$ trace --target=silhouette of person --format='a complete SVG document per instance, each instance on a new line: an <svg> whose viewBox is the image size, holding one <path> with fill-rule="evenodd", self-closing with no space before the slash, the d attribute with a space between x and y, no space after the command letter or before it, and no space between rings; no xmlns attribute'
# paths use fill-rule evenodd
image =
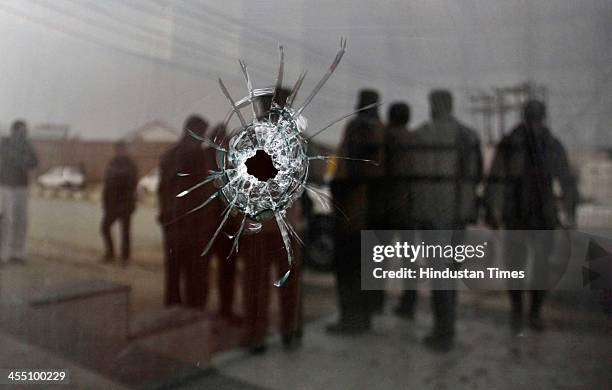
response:
<svg viewBox="0 0 612 390"><path fill-rule="evenodd" d="M123 265L127 265L130 258L130 232L131 218L136 206L136 191L138 176L137 166L128 153L127 146L124 141L120 141L115 144L115 155L108 164L105 171L103 193L102 197L103 209L103 216L101 224L101 232L105 247L105 253L102 261L109 262L115 260L115 253L111 230L112 225L119 220L121 227L121 258Z"/></svg>
<svg viewBox="0 0 612 390"><path fill-rule="evenodd" d="M327 326L327 331L333 334L358 334L368 331L371 326L372 312L382 310L382 291L365 291L361 289L360 230L372 227L376 218L375 211L369 198L375 189L372 178L381 178L385 164L375 165L342 161L338 165L338 171L331 184L332 194L334 201L345 215L337 212L335 216L334 247L334 266L339 305L339 322ZM383 147L384 131L376 106L359 112L356 117L349 122L344 133L339 150L339 155L354 158L368 159L383 163ZM359 93L357 110L379 102L379 95L375 90L365 89Z"/></svg>
<svg viewBox="0 0 612 390"><path fill-rule="evenodd" d="M273 267L276 280L287 272L287 256L279 229L273 221L263 222L262 230L258 234L244 235L241 239L239 256L243 256L244 266L244 294L245 322L248 326L245 343L250 352L254 354L264 353L267 349L265 341L269 327L270 297L273 287L273 280L270 276ZM302 335L301 259L301 253L298 243L292 237L291 242L294 252L293 263L289 279L279 288L275 289L280 303L280 330L282 342L285 348L292 348L299 345ZM287 219L300 235L300 220L303 214L299 202L295 202L287 211ZM269 165L264 158L254 160L253 164L249 164L249 168L265 177L270 177ZM264 96L257 100L260 118L266 116L271 108L272 100L271 96ZM281 88L276 91L275 102L282 107L291 93L287 88Z"/></svg>
<svg viewBox="0 0 612 390"><path fill-rule="evenodd" d="M407 206L408 184L406 180L402 180L405 169L405 156L413 151L409 148L410 131L407 127L410 119L410 107L402 102L391 103L388 113L388 122L384 129L384 176L374 199L372 213L377 216L375 229L410 229L408 210Z"/></svg>
<svg viewBox="0 0 612 390"><path fill-rule="evenodd" d="M429 96L431 120L418 128L410 135L410 143L412 150L405 166L409 182L411 221L416 228L424 230L463 230L468 223L476 221L478 212L476 190L482 175L482 159L479 139L475 132L458 121L453 115L453 101L451 93L446 90L433 90ZM434 321L433 330L424 340L426 346L439 351L449 351L453 346L455 331L455 313L456 295L453 282L446 280L434 280L432 284L432 306ZM414 309L409 306L416 304L416 290L406 290L404 298L403 309L410 314Z"/></svg>
<svg viewBox="0 0 612 390"><path fill-rule="evenodd" d="M10 137L2 139L0 146L0 211L1 215L0 224L0 266L8 262L20 264L26 264L26 242L28 218L27 212L28 208L28 198L29 172L38 166L38 160L35 151L27 137L28 130L25 121L17 120L12 124Z"/></svg>
<svg viewBox="0 0 612 390"><path fill-rule="evenodd" d="M204 279L202 288L204 295L204 304L206 304L209 289L208 284L208 273L210 269L211 259L216 258L217 264L216 284L219 295L219 310L218 315L227 320L230 324L235 325L240 324L240 319L233 313L233 307L237 285L236 284L237 256L228 257L231 251L232 242L230 238L225 235L219 235L210 250L204 258L200 258L204 263ZM197 211L206 214L206 227L207 235L202 237L202 245L206 245L206 240L211 238L219 223L219 219L223 212L226 206L223 202L217 200L208 205L206 209ZM220 123L213 128L208 138L219 144L224 144L226 141L226 129L224 124ZM208 146L203 146L203 152L206 158L206 166L211 170L217 170L217 165L216 161L217 153L215 149ZM228 225L228 229L233 227L232 220Z"/></svg>
<svg viewBox="0 0 612 390"><path fill-rule="evenodd" d="M380 219L375 229L388 230L404 230L414 229L414 222L410 213L410 182L406 175L410 168L412 150L410 146L411 136L409 129L409 125L411 114L410 106L403 102L393 102L388 111L388 122L385 128L384 154L385 158L385 173L384 178L376 193L378 198L375 203L376 213ZM400 299L399 303L394 309L395 314L404 318L413 318L414 314L416 294L412 291L417 287L412 280L406 279L404 285L405 290ZM409 242L414 238L410 231L399 234L398 240Z"/></svg>
<svg viewBox="0 0 612 390"><path fill-rule="evenodd" d="M564 147L545 125L546 115L546 106L538 100L529 100L524 104L522 122L515 127L511 133L504 137L498 145L485 192L486 219L489 225L514 230L551 230L560 226L559 211L553 189L553 180L558 179L562 193L562 207L569 219L569 225L573 224L575 206L578 199L578 192L569 165ZM513 268L524 269L528 245L534 249L534 282L536 289L531 290L531 306L529 314L529 326L536 330L543 330L544 326L540 314L545 292L548 262L552 245L552 231L548 234L526 235L524 240L512 240L506 253L513 253L507 259ZM515 280L509 285L512 308L510 322L513 331L521 332L523 325L523 314L522 285Z"/></svg>
<svg viewBox="0 0 612 390"><path fill-rule="evenodd" d="M159 220L162 226L165 254L165 305L182 304L191 307L203 309L205 303L206 285L206 271L207 265L201 254L207 239L211 236L210 232L214 217L209 214L210 210L204 209L189 214L215 191L209 186L200 186L179 199L178 194L202 181L214 167L210 166L210 160L202 148L201 143L190 135L188 129L197 135L203 136L208 128L208 123L202 118L193 114L185 121L183 137L163 155L159 165L160 181L158 189L159 211ZM186 176L179 175L182 173L189 174Z"/></svg>

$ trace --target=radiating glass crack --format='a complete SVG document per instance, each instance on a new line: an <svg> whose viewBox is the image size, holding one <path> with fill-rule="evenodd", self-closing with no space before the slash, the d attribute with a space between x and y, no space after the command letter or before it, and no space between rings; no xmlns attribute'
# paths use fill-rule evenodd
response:
<svg viewBox="0 0 612 390"><path fill-rule="evenodd" d="M222 80L218 80L222 92L232 107L224 120L227 126L235 114L241 125L232 130L226 140L214 141L190 132L192 137L215 149L218 170L212 172L199 183L177 194L179 198L189 195L194 190L208 183L214 183L220 188L200 205L191 210L187 214L200 210L218 196L228 205L221 216L221 220L201 255L207 254L231 216L238 213L242 216L239 228L233 235L225 234L233 241L228 257L238 252L240 238L244 234L256 234L262 230L262 223L269 220L276 222L287 256L288 270L273 284L280 288L289 278L294 258L292 240L304 244L287 217L287 210L307 190L314 193L320 202L329 208L329 201L320 193L307 185L310 160L327 160L330 156L307 156L309 136L305 133L308 121L301 114L318 93L337 67L346 49L346 39L341 38L340 47L330 67L298 109L294 108L294 101L307 73L301 73L283 105L278 95L282 87L284 72L284 47L279 45L279 65L274 87L254 88L246 63L239 59L240 66L247 88L247 96L237 100L233 99ZM265 107L266 112L257 113L256 99L269 98L270 107ZM253 118L249 123L240 110L249 106ZM341 120L347 118L351 113L332 122L314 134L319 134Z"/></svg>

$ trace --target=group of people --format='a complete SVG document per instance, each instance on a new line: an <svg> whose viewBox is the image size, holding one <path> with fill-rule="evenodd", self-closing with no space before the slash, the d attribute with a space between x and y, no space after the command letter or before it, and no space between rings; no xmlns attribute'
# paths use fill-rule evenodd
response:
<svg viewBox="0 0 612 390"><path fill-rule="evenodd" d="M539 100L529 100L524 104L521 121L497 146L490 172L484 177L480 142L477 134L453 116L453 98L448 90L434 90L429 94L430 120L414 130L410 128L411 106L400 101L390 106L386 125L380 118L377 106L379 94L367 88L359 93L357 117L350 120L344 131L337 155L378 162L374 165L342 160L331 184L332 196L337 208L334 232L335 249L334 260L340 319L326 328L333 334L359 334L370 330L373 316L384 309L385 297L382 291L361 290L360 231L364 229L423 230L463 230L468 225L483 222L492 228L550 231L560 226L559 205L571 225L578 194L564 147L546 126L546 106ZM162 156L159 166L159 220L163 233L165 260L165 305L180 305L203 310L208 302L211 261L216 258L219 316L234 324L244 323L249 328L246 343L254 353L264 351L268 325L272 266L280 276L286 272L283 244L276 228L264 226L260 233L241 238L240 251L230 256L232 243L229 235L220 235L206 256L202 256L203 247L218 227L219 219L226 205L212 194L218 189L212 185L197 185L217 167L216 151L197 140L198 136L225 140L225 129L222 124L210 129L207 121L195 114L185 121L183 137ZM10 135L0 142L0 265L25 263L29 172L38 166L37 156L27 137L27 124L20 120L13 122ZM130 258L130 221L136 205L137 167L122 141L115 145L115 154L105 170L101 231L105 246L104 263L116 260L110 226L119 221L122 228L120 260L126 266ZM455 334L456 290L447 282L443 285L432 285L431 299L434 322L433 330L423 341L431 348L445 351L452 348ZM301 336L300 258L297 250L292 276L279 291L281 332L285 346L294 346ZM514 265L524 264L529 245L534 250L540 279L545 277L551 242L531 242L527 238ZM518 332L524 327L523 294L520 286L510 286L512 328ZM545 328L540 314L546 290L532 290L527 324L536 331ZM404 291L394 312L401 317L413 318L417 300L416 288ZM243 319L236 316L237 266L242 263ZM295 223L301 216L300 204L295 204L288 213ZM262 115L269 111L271 100L265 97L258 102ZM276 92L276 100L281 104L291 91L283 89ZM237 231L239 221L229 220L226 231ZM178 197L185 189L192 189L188 196ZM554 192L554 182L559 183L560 195ZM214 199L205 207L200 207L206 199Z"/></svg>
<svg viewBox="0 0 612 390"><path fill-rule="evenodd" d="M330 186L337 209L334 232L335 249L334 260L340 319L326 329L333 334L359 334L370 330L373 316L384 309L385 297L383 291L367 291L361 289L360 231L364 229L423 230L461 230L482 220L493 228L547 230L559 226L557 204L553 190L553 181L560 181L566 214L572 216L577 193L564 148L546 126L546 107L541 101L531 100L524 105L522 121L498 145L491 171L484 177L480 140L477 134L453 115L453 98L448 90L434 90L429 94L430 120L414 130L410 128L411 106L400 101L390 106L386 125L380 118L377 106L380 97L376 91L368 89L360 92L357 107L359 111L345 129L337 155L378 162L371 165L343 159ZM241 238L240 252L231 256L231 236L220 234L209 252L202 256L203 247L218 227L220 217L226 206L214 193L217 189L214 185L197 185L217 168L216 151L195 139L200 136L221 140L225 139L225 129L221 124L211 130L205 119L195 115L186 119L182 138L162 156L159 167L159 222L162 226L165 256L165 304L204 309L208 301L211 261L216 258L219 316L234 324L244 322L248 330L246 343L254 353L264 351L268 323L272 265L281 276L285 271L283 245L277 230L266 226L258 234ZM134 162L127 156L124 144L119 143L106 171L102 228L106 249L104 261L112 261L115 257L110 231L111 224L120 220L123 230L122 259L125 264L130 257L129 242L130 215L134 211L137 171ZM432 285L431 299L434 327L423 342L432 349L446 351L452 348L455 334L456 293L453 284ZM297 255L291 278L279 291L281 332L286 346L294 345L301 335L300 261ZM414 318L417 299L416 288L407 288L394 311L401 317ZM515 288L510 292L512 308L511 324L517 332L523 325L522 292ZM534 290L528 324L535 329L544 329L540 314L545 292ZM242 263L243 318L236 317L237 265ZM229 220L225 231L236 232L239 222ZM289 216L295 220L300 218L299 205L294 205ZM536 261L546 264L547 251L541 251ZM263 98L258 102L263 114L270 102ZM284 89L276 93L278 102L290 94ZM187 189L192 189L187 196L176 196ZM214 199L205 207L200 207L206 199Z"/></svg>
<svg viewBox="0 0 612 390"><path fill-rule="evenodd" d="M476 133L453 116L453 98L448 90L433 90L429 96L431 120L413 130L409 128L410 108L406 103L396 102L389 107L387 125L383 123L375 106L380 98L375 90L362 90L356 107L363 110L346 126L339 151L339 155L380 162L376 165L342 162L332 183L333 200L343 212L335 215L335 265L340 319L326 329L333 334L359 334L370 330L373 315L383 310L385 298L383 291L361 290L360 231L364 229L419 230L461 230L483 219L491 228L552 230L559 226L557 203L553 191L553 181L559 181L565 214L572 218L578 195L564 148L546 126L546 106L538 100L529 100L524 105L521 122L498 144L491 172L484 178L480 141ZM423 341L434 350L447 351L454 345L456 292L452 283L446 280L432 285L431 300L434 323L432 331ZM413 319L417 300L417 290L408 288L404 291L394 312L401 317ZM523 323L522 291L517 288L510 291L511 303L511 325L515 331L521 331ZM542 330L541 309L545 290L534 290L528 318L532 329ZM536 251L539 272L544 274L550 250ZM483 196L478 194L484 186Z"/></svg>
<svg viewBox="0 0 612 390"><path fill-rule="evenodd" d="M244 343L253 354L266 351L265 341L270 321L269 313L272 284L272 267L280 276L287 271L282 239L276 227L266 223L256 235L242 235L238 251L232 252L232 241L228 234L219 235L210 250L203 256L204 248L219 226L222 213L227 206L220 197L213 195L218 190L213 183L199 185L211 172L218 169L215 149L202 144L196 137L205 137L225 142L225 128L221 124L211 129L207 121L198 115L192 115L185 121L183 136L162 155L159 165L158 201L159 211L158 221L162 229L165 259L165 286L164 301L167 306L179 305L203 311L208 305L212 264L216 261L216 273L215 278L218 295L218 316L232 326L243 325L246 330ZM103 262L115 261L114 245L110 231L113 222L120 221L122 229L121 262L127 266L130 255L130 219L135 208L137 173L134 161L127 155L124 143L117 143L115 156L108 164L105 175L103 195L103 216L101 228L106 250ZM301 308L299 274L300 262L298 253L293 264L293 277L278 291L280 306L280 328L284 345L289 349L299 344L301 336ZM236 295L238 284L237 269L239 262L242 266L240 285L242 289L242 310L238 310ZM224 226L226 232L236 232L241 221L230 219ZM295 220L300 212L298 205L289 212L288 217ZM288 97L288 91L282 90L277 95L277 102ZM260 106L271 104L261 99ZM187 196L178 196L189 189Z"/></svg>

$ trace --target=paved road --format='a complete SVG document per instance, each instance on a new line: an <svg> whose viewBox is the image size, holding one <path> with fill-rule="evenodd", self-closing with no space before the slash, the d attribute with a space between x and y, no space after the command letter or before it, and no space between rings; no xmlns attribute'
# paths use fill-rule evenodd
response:
<svg viewBox="0 0 612 390"><path fill-rule="evenodd" d="M535 388L599 388L609 380L609 333L602 324L608 322L601 312L581 309L568 300L554 300L552 296L544 311L550 331L541 336L530 334L519 340L509 339L507 328L507 299L503 292L463 292L460 296L459 346L455 352L442 357L428 353L418 341L429 328L430 314L424 298L419 319L412 325L387 316L380 317L372 335L358 340L329 338L322 329L331 318L308 325L304 348L292 354L285 354L277 344L273 344L269 354L263 357L249 357L239 354L237 358L224 359L216 364L220 376L263 388L285 388L298 385L308 389L377 387L384 388L400 388L410 384L417 388L480 388L529 386ZM24 281L37 285L54 278L82 278L94 276L130 283L133 288L133 312L157 309L161 306L162 280L160 231L155 221L155 208L141 207L136 214L134 224L135 264L127 269L96 263L102 249L97 230L101 214L98 204L83 201L31 199L31 252L38 255L27 267L11 267L2 273L4 290L18 292L18 287L27 287ZM330 275L307 274L305 278L306 317L312 320L326 316L335 309L335 295Z"/></svg>
<svg viewBox="0 0 612 390"><path fill-rule="evenodd" d="M30 204L30 210L29 245L33 253L47 252L46 248L59 247L65 251L66 247L78 252L84 257L82 261L95 261L103 254L103 246L99 232L99 228L102 214L100 205L90 201L81 201L69 199L47 199L32 197ZM157 210L150 206L142 206L137 209L133 221L133 256L136 263L162 265L162 248L160 228L156 221ZM118 237L118 226L115 226L115 237Z"/></svg>
<svg viewBox="0 0 612 390"><path fill-rule="evenodd" d="M133 221L133 254L132 265L126 269L115 266L98 263L103 249L99 231L101 212L99 205L91 201L63 199L46 199L33 197L30 202L29 252L43 261L36 261L26 270L11 270L11 272L37 272L37 276L29 275L26 279L33 279L32 283L45 283L51 273L68 280L78 278L93 277L109 279L132 286L132 312L160 309L163 295L163 258L160 228L156 221L156 208L149 206L143 206L138 208ZM305 320L311 320L332 313L335 309L335 293L332 276L328 274L305 273L304 277L305 283ZM210 298L212 307L216 305L217 298L216 289L212 289Z"/></svg>
<svg viewBox="0 0 612 390"><path fill-rule="evenodd" d="M527 332L521 337L511 336L504 318L493 319L481 310L476 316L464 315L458 325L458 337L456 349L445 355L436 354L424 348L420 340L429 331L431 318L427 310L421 310L415 321L403 321L388 315L375 318L374 331L361 337L332 337L324 331L325 321L320 321L309 326L302 348L290 353L284 352L279 343L273 344L266 355L254 357L236 353L221 356L214 362L220 374L261 388L272 389L300 388L305 390L342 389L488 389L607 389L612 379L610 368L610 334L603 329L580 330L573 327L552 327L543 334Z"/></svg>

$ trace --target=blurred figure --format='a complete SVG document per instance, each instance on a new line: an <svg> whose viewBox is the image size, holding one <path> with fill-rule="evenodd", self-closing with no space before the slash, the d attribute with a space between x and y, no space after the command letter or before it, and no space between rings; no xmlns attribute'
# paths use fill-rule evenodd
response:
<svg viewBox="0 0 612 390"><path fill-rule="evenodd" d="M381 185L376 193L378 198L374 205L373 213L377 215L376 229L391 229L395 230L410 229L410 215L406 212L410 209L406 205L409 186L407 181L402 179L406 169L404 159L408 153L412 152L409 146L409 141L411 135L407 126L410 120L410 107L402 102L393 102L390 107L388 113L388 122L384 130L384 177L381 181Z"/></svg>
<svg viewBox="0 0 612 390"><path fill-rule="evenodd" d="M247 325L246 344L250 352L256 354L264 353L267 348L265 343L270 322L270 298L272 291L277 292L280 305L280 321L279 325L282 343L285 348L292 348L298 346L302 337L301 261L301 255L298 243L294 239L290 240L294 250L293 264L290 277L282 287L275 288L272 283L287 272L287 256L280 233L274 221L264 222L262 231L254 235L246 235L241 238L241 256L244 255L244 287L245 321ZM299 226L301 215L300 203L296 203L288 210L287 218L299 234L302 232ZM273 277L270 276L274 267Z"/></svg>
<svg viewBox="0 0 612 390"><path fill-rule="evenodd" d="M431 120L418 128L410 137L412 151L405 167L410 181L410 214L415 227L422 230L463 230L468 223L475 223L478 212L476 190L482 176L482 159L479 139L475 132L458 121L453 115L453 101L451 93L446 90L433 90L429 96ZM432 283L432 306L434 321L434 328L424 341L427 347L440 351L447 351L452 348L455 334L455 316L456 294L454 282L446 280ZM414 309L409 306L416 304L416 290L405 292L403 309L410 313Z"/></svg>
<svg viewBox="0 0 612 390"><path fill-rule="evenodd" d="M20 264L26 264L26 249L28 197L29 172L38 166L37 156L27 137L28 130L25 121L17 120L12 124L10 137L2 139L0 146L0 229L0 266L9 262Z"/></svg>
<svg viewBox="0 0 612 390"><path fill-rule="evenodd" d="M181 197L176 197L179 193L198 184L216 168L216 151L208 146L203 147L202 143L191 136L187 130L204 137L209 127L205 119L193 114L185 121L183 137L162 156L160 164L160 181L158 193L160 211L159 220L162 225L165 253L165 305L182 305L203 310L207 303L209 291L209 271L212 259L216 257L218 274L216 278L220 300L219 315L232 322L238 322L232 311L236 286L235 282L236 262L232 259L226 259L231 249L231 240L225 235L220 235L206 256L202 256L202 252L208 240L212 237L220 222L220 216L226 205L216 198L204 208L191 213L217 190L212 183L198 187ZM217 125L209 137L221 142L225 136L225 129L223 125Z"/></svg>
<svg viewBox="0 0 612 390"><path fill-rule="evenodd" d="M217 264L217 272L216 279L220 302L218 315L228 321L233 325L237 325L242 321L233 313L233 306L237 287L236 280L236 274L238 258L234 255L228 259L229 254L231 251L232 241L227 235L221 234L215 241L212 247L205 257L200 257L200 261L204 261L204 280L203 282L204 304L206 304L209 287L208 286L208 272L213 258L216 258ZM220 218L226 206L223 202L217 200L209 204L206 209L197 211L202 213L206 213L206 222L207 232L200 245L206 245L205 241L211 237L220 222ZM225 143L227 134L224 123L218 123L207 137L215 142L221 144ZM206 158L206 166L211 170L217 170L217 165L216 160L217 150L207 146L199 153L204 153ZM206 190L212 195L212 182ZM226 229L231 229L234 227L232 223L228 223Z"/></svg>
<svg viewBox="0 0 612 390"><path fill-rule="evenodd" d="M551 230L560 227L559 210L553 188L553 180L559 180L563 210L568 219L568 225L573 225L575 207L579 198L575 181L571 174L564 147L545 125L546 115L546 107L541 101L531 100L524 105L522 122L509 134L503 138L498 146L485 191L486 219L489 225L495 228L502 226L506 229L519 230ZM531 291L531 307L529 313L529 325L536 330L543 330L544 326L540 315L545 293L541 288L546 285L548 262L552 246L553 237L552 233L536 240L527 235L526 239L511 248L512 256L510 266L523 270L527 259L527 246L533 247L534 255L535 282L540 289ZM519 333L523 326L523 303L521 286L514 282L510 285L511 311L511 328Z"/></svg>
<svg viewBox="0 0 612 390"><path fill-rule="evenodd" d="M358 162L341 161L336 176L331 184L333 200L344 213L335 215L335 243L334 264L339 304L339 323L328 325L327 331L334 334L358 334L370 330L372 312L382 310L382 291L361 291L360 236L360 230L372 227L377 219L375 211L369 198L374 189L371 178L381 178L384 171L383 150L384 129L379 117L377 106L359 112L355 118L348 123L344 133L338 155L354 158L368 159L381 163L377 165ZM379 102L379 95L375 90L363 89L359 95L357 110Z"/></svg>
<svg viewBox="0 0 612 390"><path fill-rule="evenodd" d="M256 354L264 353L267 349L265 342L268 333L270 312L270 296L273 290L277 293L280 306L280 330L283 346L287 348L298 347L302 337L301 257L301 249L295 239L291 239L291 244L294 252L293 263L290 276L284 285L278 288L273 287L273 281L284 275L287 270L287 256L282 238L274 219L263 223L262 229L259 233L251 235L243 235L240 244L241 251L239 255L244 257L244 289L245 321L248 326L245 343L250 352ZM287 218L298 234L302 233L302 220L303 216L300 202L295 202L287 211ZM272 103L271 96L264 96L258 100L260 117L267 115ZM275 101L281 106L285 104L290 92L287 88L282 88L276 91ZM265 171L263 164L257 171ZM274 267L274 277L270 276Z"/></svg>
<svg viewBox="0 0 612 390"><path fill-rule="evenodd" d="M413 151L410 146L411 136L409 125L411 114L410 106L403 102L396 102L390 105L388 113L388 123L385 129L385 177L377 193L379 197L376 214L381 218L376 229L399 230L409 230L415 228L410 211L410 181L405 176L410 169L409 164L411 155ZM400 298L399 304L393 309L395 314L404 318L412 319L414 315L416 294L412 290L416 289L415 280L405 279L404 284L404 292ZM412 236L403 235L397 240L409 242L413 240Z"/></svg>
<svg viewBox="0 0 612 390"><path fill-rule="evenodd" d="M103 218L101 224L101 232L105 247L104 262L112 262L115 258L115 253L111 230L113 224L119 220L121 227L121 259L124 266L128 263L130 256L130 234L131 218L136 206L136 190L138 178L137 166L128 153L126 142L120 141L115 144L115 155L106 167L104 179L103 198Z"/></svg>
<svg viewBox="0 0 612 390"><path fill-rule="evenodd" d="M203 308L205 303L206 284L205 269L207 265L201 255L207 240L210 236L208 227L219 218L209 215L206 209L187 214L191 210L197 207L213 193L210 186L199 187L183 197L177 198L178 194L202 181L208 175L208 171L213 168L207 155L202 149L201 143L189 134L188 129L197 135L204 136L209 124L202 118L193 114L185 121L183 137L162 156L159 169L160 181L158 189L159 209L159 220L162 225L165 253L165 305L182 304L197 308ZM189 176L180 176L179 173L185 173Z"/></svg>

